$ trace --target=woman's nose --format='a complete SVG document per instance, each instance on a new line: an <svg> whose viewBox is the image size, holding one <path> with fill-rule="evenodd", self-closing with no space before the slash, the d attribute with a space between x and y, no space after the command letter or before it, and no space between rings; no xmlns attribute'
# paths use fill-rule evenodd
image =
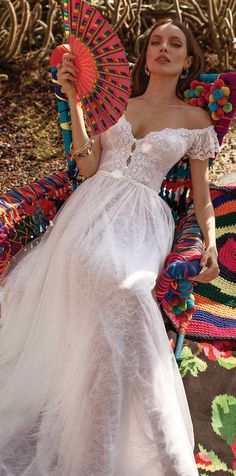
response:
<svg viewBox="0 0 236 476"><path fill-rule="evenodd" d="M167 47L166 44L162 44L160 50L161 51L167 51Z"/></svg>

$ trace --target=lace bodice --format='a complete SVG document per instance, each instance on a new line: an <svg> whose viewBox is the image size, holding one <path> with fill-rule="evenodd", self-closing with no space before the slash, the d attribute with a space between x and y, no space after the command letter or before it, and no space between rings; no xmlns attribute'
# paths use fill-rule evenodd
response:
<svg viewBox="0 0 236 476"><path fill-rule="evenodd" d="M98 171L110 171L114 176L118 176L137 181L159 192L161 184L168 171L184 156L187 155L191 158L203 160L214 157L219 148L216 132L213 125L201 129L169 128L165 128L159 131L153 131L149 133L144 137L140 139L136 139L133 135L131 125L123 114L117 122L117 123L101 134L102 152Z"/></svg>

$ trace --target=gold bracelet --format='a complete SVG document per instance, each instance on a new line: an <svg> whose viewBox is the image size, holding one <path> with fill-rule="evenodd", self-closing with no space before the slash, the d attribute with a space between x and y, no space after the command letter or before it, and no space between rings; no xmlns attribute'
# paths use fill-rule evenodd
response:
<svg viewBox="0 0 236 476"><path fill-rule="evenodd" d="M73 142L71 142L70 148L70 152L77 153L81 153L92 143L94 143L94 140L90 138L88 138L84 144L75 151L73 149Z"/></svg>
<svg viewBox="0 0 236 476"><path fill-rule="evenodd" d="M77 159L81 160L87 157L92 155L92 147L89 146L87 150L82 154L77 153L76 155L76 153L72 154L72 157L75 158L76 161Z"/></svg>
<svg viewBox="0 0 236 476"><path fill-rule="evenodd" d="M72 142L70 148L71 158L72 160L81 159L83 159L92 154L92 146L95 142L93 139L89 138L83 146L75 151L73 149L73 144Z"/></svg>

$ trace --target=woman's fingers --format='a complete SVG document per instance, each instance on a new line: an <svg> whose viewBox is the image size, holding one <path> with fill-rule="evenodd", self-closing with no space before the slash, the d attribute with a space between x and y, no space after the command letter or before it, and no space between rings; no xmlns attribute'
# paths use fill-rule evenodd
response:
<svg viewBox="0 0 236 476"><path fill-rule="evenodd" d="M70 62L62 64L61 63L57 64L57 70L62 71L63 73L68 71L75 75L77 74L78 70L78 68Z"/></svg>
<svg viewBox="0 0 236 476"><path fill-rule="evenodd" d="M200 263L201 266L206 266L208 259L208 251L207 253L206 251L202 253L202 255Z"/></svg>
<svg viewBox="0 0 236 476"><path fill-rule="evenodd" d="M76 81L77 79L77 75L76 68L71 64L66 64L64 65L58 64L57 67L58 74L57 74L59 82L65 80Z"/></svg>
<svg viewBox="0 0 236 476"><path fill-rule="evenodd" d="M59 77L59 80L65 81L63 80L75 81L73 82L77 81L77 78L75 76L68 72L69 73L61 73Z"/></svg>
<svg viewBox="0 0 236 476"><path fill-rule="evenodd" d="M70 53L64 53L62 57L62 62L63 66L65 64L71 63L73 58L75 58L75 55L73 55Z"/></svg>
<svg viewBox="0 0 236 476"><path fill-rule="evenodd" d="M75 56L69 53L64 53L62 57L62 64L57 65L58 74L58 78L62 79L63 80L71 80L73 81L77 79L77 76L78 70L71 60L71 59Z"/></svg>
<svg viewBox="0 0 236 476"><path fill-rule="evenodd" d="M71 57L72 57L71 53L64 53L62 56L62 64L66 63L67 62L71 61Z"/></svg>
<svg viewBox="0 0 236 476"><path fill-rule="evenodd" d="M202 272L199 274L187 279L194 281L205 283L209 282L218 277L218 276L220 272L218 265L214 264L212 264L206 271Z"/></svg>
<svg viewBox="0 0 236 476"><path fill-rule="evenodd" d="M65 62L67 63L63 63L59 69L62 75L63 74L68 73L72 74L75 78L77 77L78 69L70 62Z"/></svg>
<svg viewBox="0 0 236 476"><path fill-rule="evenodd" d="M71 74L75 77L77 77L77 69L71 64L66 65L68 64L62 66L61 71L62 74L66 73L70 73Z"/></svg>

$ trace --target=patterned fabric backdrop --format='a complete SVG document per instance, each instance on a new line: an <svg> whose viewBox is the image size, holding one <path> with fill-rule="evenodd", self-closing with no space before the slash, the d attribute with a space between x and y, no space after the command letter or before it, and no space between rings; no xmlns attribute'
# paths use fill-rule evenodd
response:
<svg viewBox="0 0 236 476"><path fill-rule="evenodd" d="M180 372L182 376L189 404L195 432L195 456L200 476L236 476L236 377L236 341L209 341L185 339L181 357ZM176 340L176 334L169 320L165 317L165 323L170 342L173 347Z"/></svg>

